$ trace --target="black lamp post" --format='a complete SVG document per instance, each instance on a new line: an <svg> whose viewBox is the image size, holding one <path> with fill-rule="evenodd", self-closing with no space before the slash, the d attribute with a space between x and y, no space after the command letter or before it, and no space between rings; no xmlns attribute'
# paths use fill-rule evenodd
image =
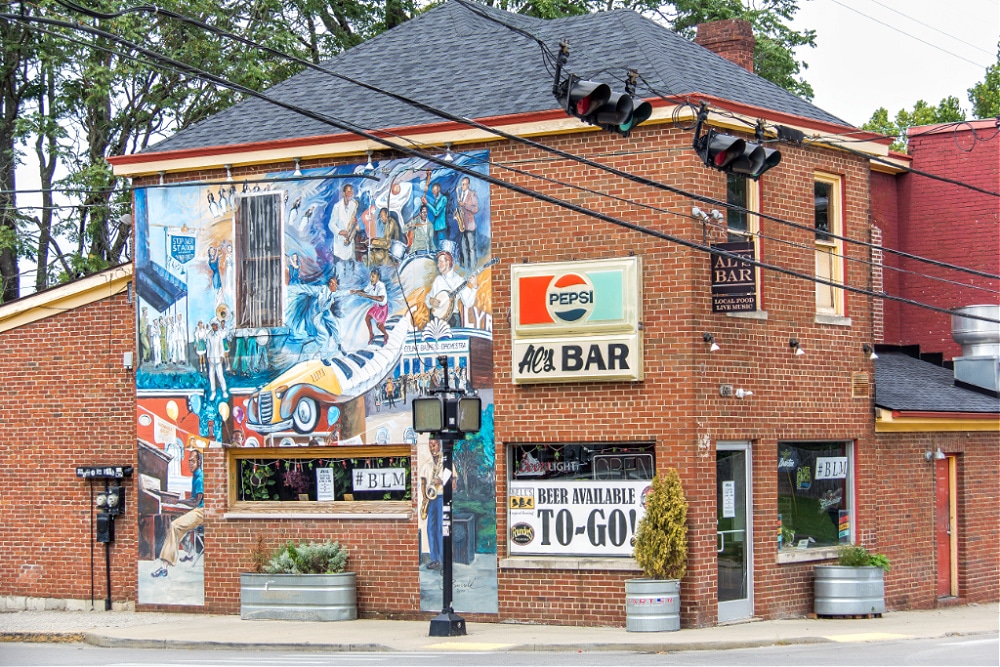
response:
<svg viewBox="0 0 1000 667"><path fill-rule="evenodd" d="M447 478L443 485L442 496L442 571L443 579L442 612L431 620L429 636L466 636L465 619L455 613L452 606L453 596L452 506L453 448L456 437L481 430L481 400L477 397L465 397L461 391L449 388L448 356L440 356L436 359L443 371L444 379L443 388L433 390L434 396L414 399L412 403L413 425L417 432L430 434L432 438L440 440L442 447L442 466Z"/></svg>

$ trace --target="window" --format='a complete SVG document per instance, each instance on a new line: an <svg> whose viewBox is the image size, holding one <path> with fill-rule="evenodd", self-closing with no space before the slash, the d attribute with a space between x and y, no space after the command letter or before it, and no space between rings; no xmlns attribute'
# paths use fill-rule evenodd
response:
<svg viewBox="0 0 1000 667"><path fill-rule="evenodd" d="M820 279L842 284L844 280L843 247L842 241L831 235L843 236L842 203L841 181L839 177L825 174L816 174L814 178L814 211L816 275ZM816 282L816 310L818 314L840 316L844 315L844 294L842 289Z"/></svg>
<svg viewBox="0 0 1000 667"><path fill-rule="evenodd" d="M310 446L291 448L236 448L229 450L229 513L260 515L307 513L330 514L356 514L393 512L404 514L412 510L411 459L409 446L352 447L349 452L337 447Z"/></svg>
<svg viewBox="0 0 1000 667"><path fill-rule="evenodd" d="M785 442L778 445L778 511L780 523L779 549L783 551L831 547L852 542L854 516L852 510L853 476L852 445L844 442L807 443L799 442Z"/></svg>
<svg viewBox="0 0 1000 667"><path fill-rule="evenodd" d="M282 303L284 269L281 225L282 193L269 192L245 194L238 198L235 212L236 324L242 328L277 327L282 325L283 308Z"/></svg>
<svg viewBox="0 0 1000 667"><path fill-rule="evenodd" d="M759 183L737 175L727 174L727 204L746 210L727 209L726 215L727 233L727 243L751 243L753 247L753 258L760 260L759 231L759 217L750 212L759 212L760 200ZM760 313L761 274L758 266L754 268L756 290L754 311ZM729 315L752 315L752 312L734 312Z"/></svg>
<svg viewBox="0 0 1000 667"><path fill-rule="evenodd" d="M614 557L630 558L632 553L631 540L643 511L643 497L655 472L654 445L650 443L576 443L570 444L511 445L510 479L508 484L509 530L509 551L512 556L529 555Z"/></svg>

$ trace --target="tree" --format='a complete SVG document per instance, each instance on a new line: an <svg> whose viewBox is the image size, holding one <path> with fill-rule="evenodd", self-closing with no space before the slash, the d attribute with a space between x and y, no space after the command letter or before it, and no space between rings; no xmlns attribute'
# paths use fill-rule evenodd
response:
<svg viewBox="0 0 1000 667"><path fill-rule="evenodd" d="M883 106L877 109L869 120L860 127L864 129L895 138L889 149L901 152L906 152L907 131L910 127L966 120L966 116L957 97L950 96L941 100L937 106L932 106L923 100L918 100L912 110L901 109L896 115L894 120L890 120L888 112Z"/></svg>
<svg viewBox="0 0 1000 667"><path fill-rule="evenodd" d="M981 119L1000 117L1000 43L998 43L998 54L997 63L987 68L983 81L976 84L968 90L969 100L973 107L973 117Z"/></svg>

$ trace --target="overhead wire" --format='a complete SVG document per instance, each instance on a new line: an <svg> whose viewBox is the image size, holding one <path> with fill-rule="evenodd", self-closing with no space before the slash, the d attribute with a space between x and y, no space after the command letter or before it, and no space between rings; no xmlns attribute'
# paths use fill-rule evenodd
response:
<svg viewBox="0 0 1000 667"><path fill-rule="evenodd" d="M954 57L986 70L987 66L950 51L942 47L911 34L897 27L873 17L838 0L830 0L831 2L883 26L901 34Z"/></svg>
<svg viewBox="0 0 1000 667"><path fill-rule="evenodd" d="M647 186L661 189L711 205L754 214L761 218L808 231L814 229L772 215L748 210L730 203L694 193L651 179L639 176L530 139L512 134L465 117L459 116L339 73L324 67L207 24L197 19L155 6L144 5L128 8L112 13L102 13L84 8L71 0L55 0L58 4L95 18L109 19L131 13L148 13L161 14L201 28L213 33L291 61L298 64L405 103L428 113L557 155ZM998 276L876 245L869 242L831 233L827 237L859 245L943 268L969 273L983 277L1000 279ZM457 4L490 21L499 24L540 44L545 42L527 31L491 16L476 5L465 0L454 0Z"/></svg>
<svg viewBox="0 0 1000 667"><path fill-rule="evenodd" d="M355 124L278 100L206 71L149 50L135 43L97 28L48 18L0 14L0 18L30 23L35 22L78 30L115 41L153 59L160 66L167 66L183 73L264 101L367 139L412 157L418 157L529 197L628 229L711 254L724 256L768 270L847 291L904 303L934 311L955 315L956 311L918 302L914 300L839 283L744 257L641 226L511 183L471 170L438 157L388 141Z"/></svg>

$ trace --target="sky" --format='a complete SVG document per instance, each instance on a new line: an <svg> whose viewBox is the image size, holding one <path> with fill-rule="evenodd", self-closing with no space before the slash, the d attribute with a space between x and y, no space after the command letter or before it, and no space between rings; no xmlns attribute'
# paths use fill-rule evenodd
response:
<svg viewBox="0 0 1000 667"><path fill-rule="evenodd" d="M799 0L799 8L792 26L798 29L815 29L817 48L800 47L795 54L809 65L801 76L813 86L815 105L855 125L865 123L877 108L884 106L893 118L901 108L911 109L917 100L922 99L934 105L947 96L956 96L971 119L967 89L984 79L986 67L997 62L997 44L1000 39L1000 0Z"/></svg>

